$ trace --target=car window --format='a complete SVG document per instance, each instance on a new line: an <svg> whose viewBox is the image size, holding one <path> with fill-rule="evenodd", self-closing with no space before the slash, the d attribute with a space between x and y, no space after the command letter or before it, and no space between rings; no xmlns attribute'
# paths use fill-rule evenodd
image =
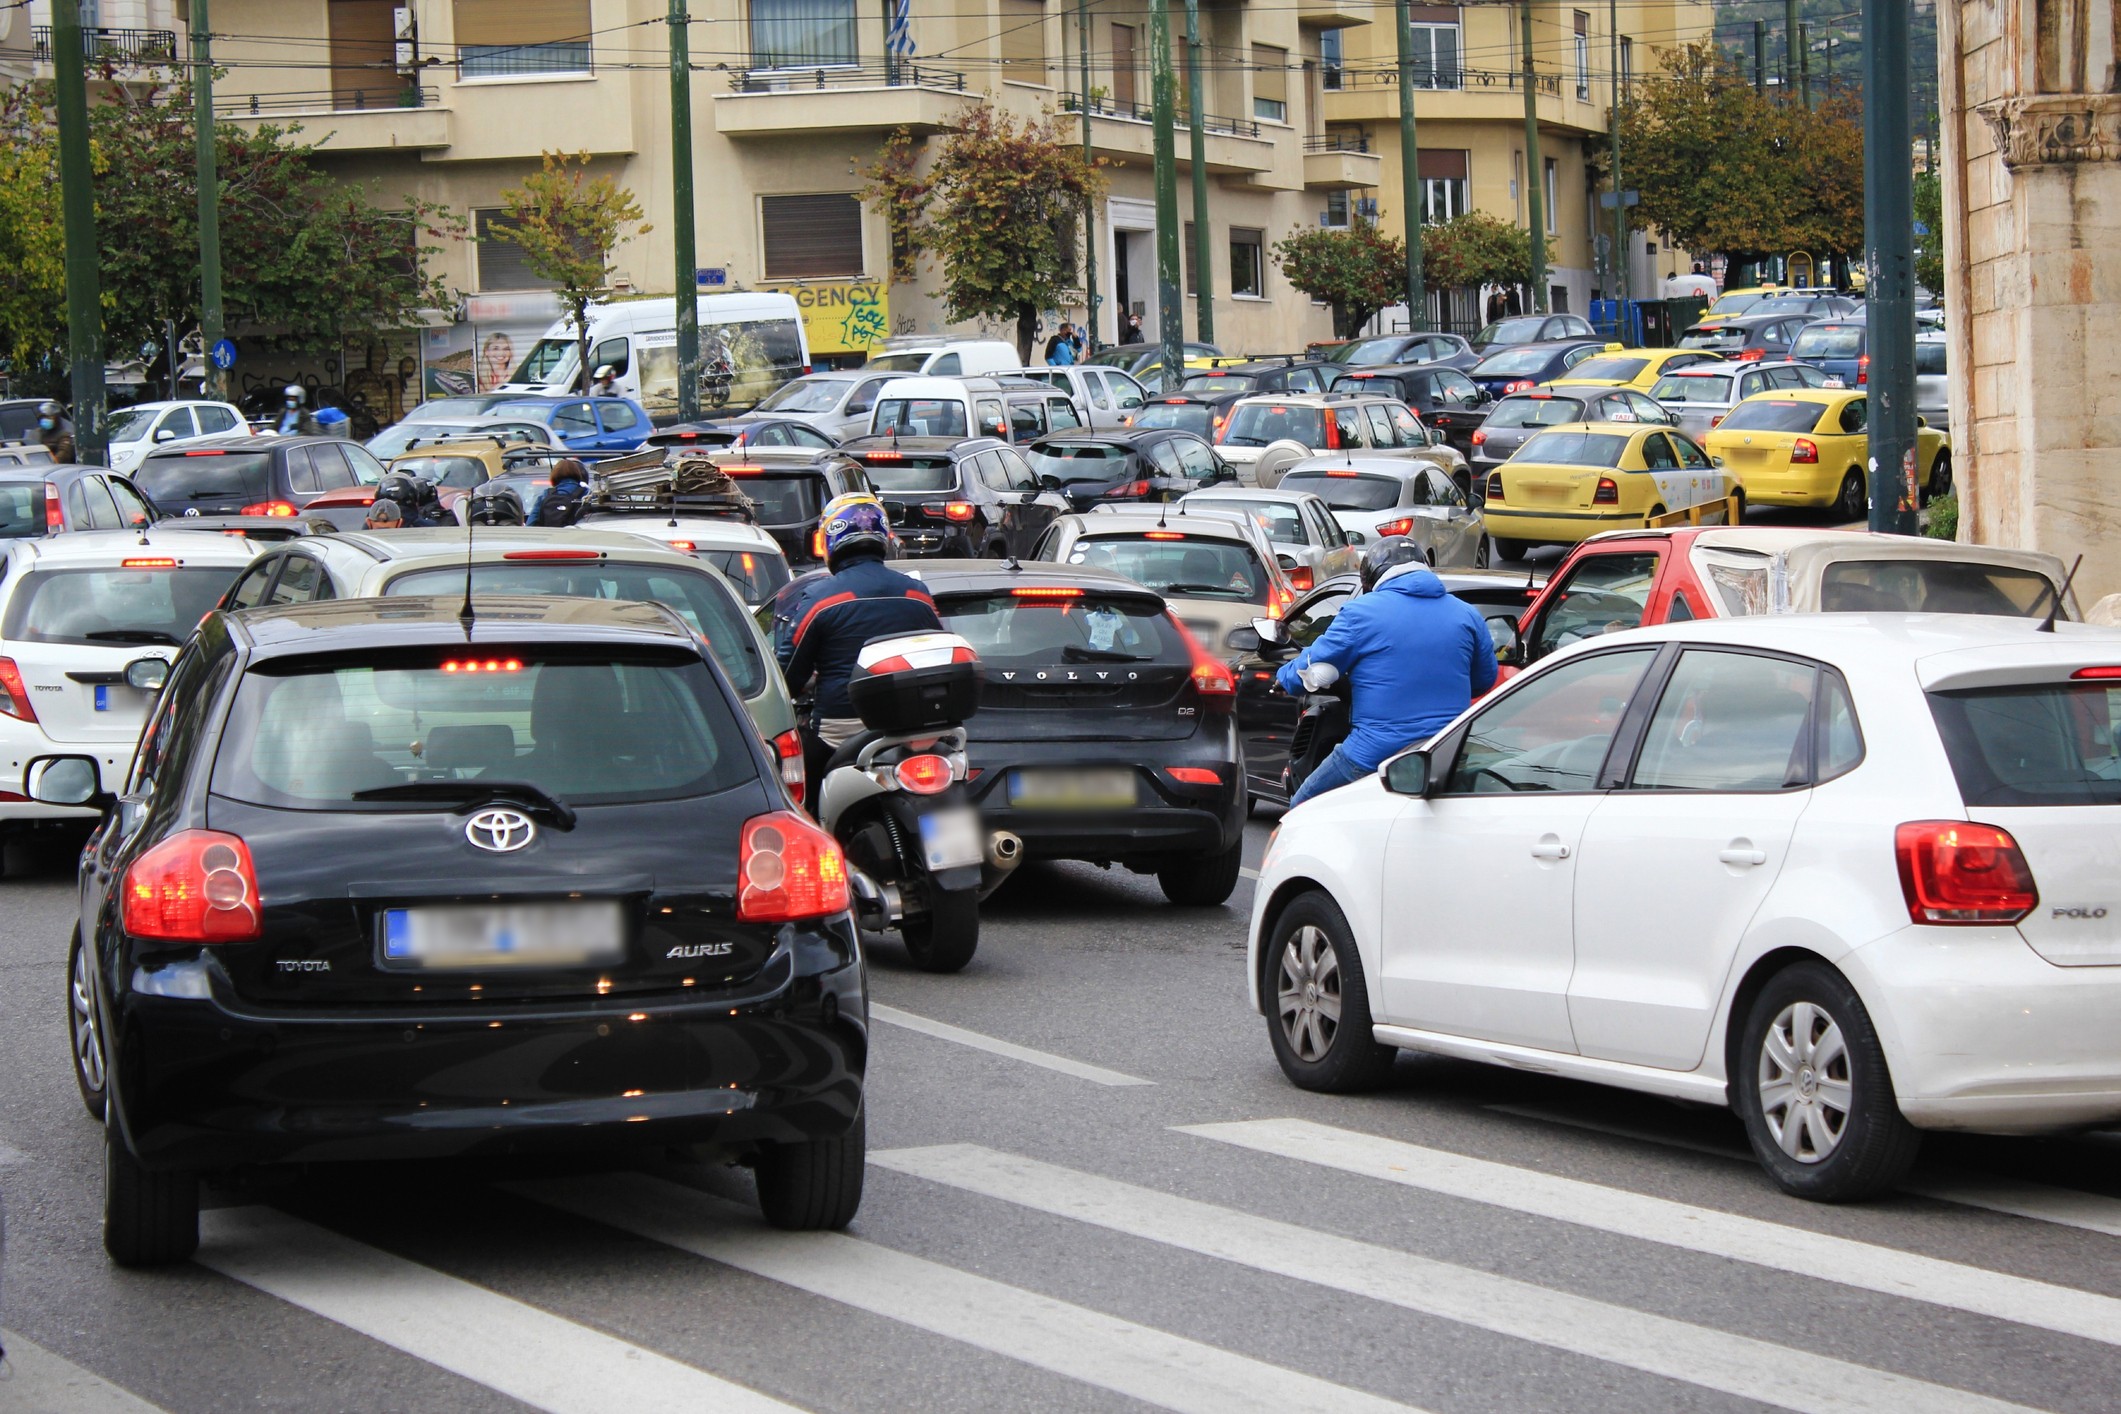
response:
<svg viewBox="0 0 2121 1414"><path fill-rule="evenodd" d="M1434 491L1429 479L1425 474L1418 474L1408 479L1405 493L1399 504L1413 506L1430 506L1436 503Z"/></svg>
<svg viewBox="0 0 2121 1414"><path fill-rule="evenodd" d="M201 432L208 435L235 430L241 424L236 416L230 409L217 405L208 405L194 409Z"/></svg>
<svg viewBox="0 0 2121 1414"><path fill-rule="evenodd" d="M109 488L118 510L121 528L141 523L152 523L155 513L142 496L123 480L115 477L108 479Z"/></svg>
<svg viewBox="0 0 2121 1414"><path fill-rule="evenodd" d="M1076 429L1084 425L1072 401L1066 398L1048 399L1045 405L1050 425L1053 429Z"/></svg>
<svg viewBox="0 0 2121 1414"><path fill-rule="evenodd" d="M192 412L188 407L171 409L157 422L155 434L158 438L163 431L171 433L177 438L189 438L196 435L196 426Z"/></svg>
<svg viewBox="0 0 2121 1414"><path fill-rule="evenodd" d="M1579 364L1599 353L1599 348L1594 345L1584 345L1568 350L1563 356L1561 362L1564 369L1572 370Z"/></svg>
<svg viewBox="0 0 2121 1414"><path fill-rule="evenodd" d="M1117 409L1126 410L1143 406L1148 396L1146 390L1130 376L1118 371L1108 371L1105 376L1111 388Z"/></svg>
<svg viewBox="0 0 2121 1414"><path fill-rule="evenodd" d="M1169 476L1183 476L1184 468L1173 440L1168 439L1151 443L1145 450L1147 457L1159 472Z"/></svg>
<svg viewBox="0 0 2121 1414"><path fill-rule="evenodd" d="M1326 386L1315 368L1291 369L1287 376L1289 388L1309 392L1324 392Z"/></svg>
<svg viewBox="0 0 2121 1414"><path fill-rule="evenodd" d="M1021 442L1037 437L1047 431L1045 409L1041 403L1034 401L1020 401L1009 404L1010 440Z"/></svg>
<svg viewBox="0 0 2121 1414"><path fill-rule="evenodd" d="M953 352L941 355L924 371L926 376L940 377L959 375L962 370L961 356L957 353Z"/></svg>
<svg viewBox="0 0 2121 1414"><path fill-rule="evenodd" d="M1593 790L1623 713L1655 650L1645 648L1577 658L1536 675L1477 714L1469 723L1442 793L1449 795L1513 792L1576 792Z"/></svg>
<svg viewBox="0 0 2121 1414"><path fill-rule="evenodd" d="M1436 374L1436 381L1445 400L1458 405L1470 407L1477 404L1479 390L1470 380L1455 372L1445 371Z"/></svg>
<svg viewBox="0 0 2121 1414"><path fill-rule="evenodd" d="M563 404L553 413L552 420L555 430L563 437L590 435L597 431L590 403L585 402Z"/></svg>
<svg viewBox="0 0 2121 1414"><path fill-rule="evenodd" d="M1040 486L1038 475L1023 455L1012 448L1005 447L989 453L1005 470L1008 480L1008 490L1037 490Z"/></svg>
<svg viewBox="0 0 2121 1414"><path fill-rule="evenodd" d="M781 447L789 444L787 429L782 425L773 425L762 429L749 439L749 444L756 447Z"/></svg>
<svg viewBox="0 0 2121 1414"><path fill-rule="evenodd" d="M1092 407L1101 410L1109 409L1111 405L1103 375L1096 370L1078 370L1078 377L1085 396Z"/></svg>
<svg viewBox="0 0 2121 1414"><path fill-rule="evenodd" d="M1307 646L1323 634L1346 603L1350 595L1342 592L1320 596L1302 611L1291 615L1286 621L1286 632L1291 645L1299 648Z"/></svg>
<svg viewBox="0 0 2121 1414"><path fill-rule="evenodd" d="M1650 721L1629 786L1637 790L1724 791L1770 791L1804 783L1809 771L1809 727L1816 672L1810 665L1746 653L1690 649L1681 654Z"/></svg>
<svg viewBox="0 0 2121 1414"><path fill-rule="evenodd" d="M1609 553L1589 555L1565 574L1530 632L1531 656L1535 659L1561 647L1588 638L1641 626L1660 559L1656 552Z"/></svg>
<svg viewBox="0 0 2121 1414"><path fill-rule="evenodd" d="M792 444L821 449L829 449L835 445L831 439L807 426L791 424L786 429Z"/></svg>
<svg viewBox="0 0 2121 1414"><path fill-rule="evenodd" d="M1329 548L1340 546L1346 543L1346 536L1332 516L1318 502L1306 502L1308 513L1316 531L1318 542Z"/></svg>
<svg viewBox="0 0 2121 1414"><path fill-rule="evenodd" d="M1843 432L1852 434L1864 432L1867 424L1867 397L1858 397L1845 404L1840 416L1840 425Z"/></svg>
<svg viewBox="0 0 2121 1414"><path fill-rule="evenodd" d="M1402 445L1394 430L1392 418L1385 405L1373 403L1365 405L1364 411L1367 418L1374 446L1387 447ZM1424 445L1420 440L1408 445Z"/></svg>
<svg viewBox="0 0 2121 1414"><path fill-rule="evenodd" d="M234 585L226 602L226 607L231 611L255 607L263 601L273 576L277 571L284 557L274 556L257 562L246 570Z"/></svg>
<svg viewBox="0 0 2121 1414"><path fill-rule="evenodd" d="M903 436L931 436L957 438L967 436L965 404L954 399L894 397L880 400L876 406L874 428L876 433L896 432ZM982 435L1006 436L1006 425L999 400L982 399L979 403L979 423Z"/></svg>
<svg viewBox="0 0 2121 1414"><path fill-rule="evenodd" d="M1404 406L1392 405L1387 410L1391 425L1400 445L1411 447L1427 445L1428 439L1424 428L1414 413Z"/></svg>
<svg viewBox="0 0 2121 1414"><path fill-rule="evenodd" d="M307 555L291 553L284 557L282 571L266 602L270 606L300 604L333 597L331 585L320 562Z"/></svg>
<svg viewBox="0 0 2121 1414"><path fill-rule="evenodd" d="M1621 396L1636 419L1644 421L1657 421L1668 420L1669 414L1654 398L1638 392L1626 392Z"/></svg>
<svg viewBox="0 0 2121 1414"><path fill-rule="evenodd" d="M321 494L323 488L319 481L307 448L290 448L286 454L287 483L292 493L305 496Z"/></svg>
<svg viewBox="0 0 2121 1414"><path fill-rule="evenodd" d="M848 415L867 414L873 410L878 395L887 380L883 379L871 379L860 384L847 404L845 411Z"/></svg>
<svg viewBox="0 0 2121 1414"><path fill-rule="evenodd" d="M592 352L589 364L592 371L607 365L611 367L615 375L622 377L627 373L629 366L629 344L627 339L620 337L603 340L597 344Z"/></svg>
<svg viewBox="0 0 2121 1414"><path fill-rule="evenodd" d="M117 511L102 477L88 476L81 479L75 484L80 496L81 518L76 528L108 530L122 528Z"/></svg>
<svg viewBox="0 0 2121 1414"><path fill-rule="evenodd" d="M1677 452L1682 469L1690 470L1708 470L1711 464L1705 453L1687 437L1674 434L1670 439Z"/></svg>
<svg viewBox="0 0 2121 1414"><path fill-rule="evenodd" d="M356 484L356 478L345 457L346 445L326 443L312 446L310 451L318 486L327 491Z"/></svg>
<svg viewBox="0 0 2121 1414"><path fill-rule="evenodd" d="M1646 468L1653 471L1677 469L1678 464L1670 443L1663 433L1651 433L1642 440L1642 452Z"/></svg>
<svg viewBox="0 0 2121 1414"><path fill-rule="evenodd" d="M1219 471L1218 461L1211 449L1205 444L1189 437L1181 437L1172 439L1184 475L1189 479L1204 482L1214 481Z"/></svg>
<svg viewBox="0 0 2121 1414"><path fill-rule="evenodd" d="M1340 406L1331 410L1339 444L1342 448L1361 448L1371 445L1364 433L1364 422L1360 408L1352 406ZM1384 445L1390 446L1389 436Z"/></svg>
<svg viewBox="0 0 2121 1414"><path fill-rule="evenodd" d="M622 402L605 402L597 405L600 418L606 431L620 431L635 428L641 420L631 406Z"/></svg>

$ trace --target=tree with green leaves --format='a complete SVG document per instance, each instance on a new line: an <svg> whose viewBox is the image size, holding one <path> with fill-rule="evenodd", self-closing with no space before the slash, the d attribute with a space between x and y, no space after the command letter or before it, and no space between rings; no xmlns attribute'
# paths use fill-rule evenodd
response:
<svg viewBox="0 0 2121 1414"><path fill-rule="evenodd" d="M1424 280L1429 289L1528 285L1532 276L1526 233L1512 222L1476 209L1422 230ZM1558 244L1551 235L1548 239L1550 268L1558 259Z"/></svg>
<svg viewBox="0 0 2121 1414"><path fill-rule="evenodd" d="M1406 256L1404 241L1381 232L1375 223L1358 217L1346 228L1306 228L1274 244L1271 252L1284 277L1295 288L1331 306L1336 337L1353 339L1380 310L1400 302L1405 296Z"/></svg>
<svg viewBox="0 0 2121 1414"><path fill-rule="evenodd" d="M1941 297L1944 291L1942 187L1938 173L1932 171L1917 173L1913 180L1913 215L1920 231L1915 238L1914 276L1917 282L1925 289Z"/></svg>
<svg viewBox="0 0 2121 1414"><path fill-rule="evenodd" d="M545 152L541 170L501 193L507 236L521 249L526 266L538 277L551 283L577 334L578 388L586 392L590 380L588 306L611 295L612 253L623 239L649 232L633 193L606 175L591 175L587 151L575 154Z"/></svg>

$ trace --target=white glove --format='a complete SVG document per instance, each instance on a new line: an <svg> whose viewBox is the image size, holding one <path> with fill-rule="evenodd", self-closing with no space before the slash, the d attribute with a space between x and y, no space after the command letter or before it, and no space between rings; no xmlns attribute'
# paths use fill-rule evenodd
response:
<svg viewBox="0 0 2121 1414"><path fill-rule="evenodd" d="M1298 676L1307 691L1316 692L1323 691L1336 683L1341 675L1337 666L1324 662L1314 662L1299 669Z"/></svg>

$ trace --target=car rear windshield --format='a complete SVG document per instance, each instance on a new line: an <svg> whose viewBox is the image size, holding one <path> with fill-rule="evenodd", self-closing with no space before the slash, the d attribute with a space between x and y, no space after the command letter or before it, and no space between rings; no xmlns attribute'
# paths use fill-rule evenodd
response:
<svg viewBox="0 0 2121 1414"><path fill-rule="evenodd" d="M428 479L443 488L466 489L479 485L487 479L486 465L477 458L458 456L421 456L401 458L392 464L390 470Z"/></svg>
<svg viewBox="0 0 2121 1414"><path fill-rule="evenodd" d="M916 492L955 490L958 484L958 474L952 459L947 456L930 456L876 452L862 455L859 459L872 486L879 491Z"/></svg>
<svg viewBox="0 0 2121 1414"><path fill-rule="evenodd" d="M1580 379L1597 379L1619 381L1631 381L1650 365L1647 358L1599 357L1580 363L1569 371L1568 377Z"/></svg>
<svg viewBox="0 0 2121 1414"><path fill-rule="evenodd" d="M47 531L47 514L43 480L0 482L0 538L42 537Z"/></svg>
<svg viewBox="0 0 2121 1414"><path fill-rule="evenodd" d="M776 552L723 550L699 550L698 557L715 566L731 582L747 605L754 607L770 602L780 589L791 581L791 572L784 557Z"/></svg>
<svg viewBox="0 0 2121 1414"><path fill-rule="evenodd" d="M233 583L242 565L223 566L70 568L33 571L17 583L0 635L9 640L78 645L182 644ZM137 559L161 558L151 549L143 549Z"/></svg>
<svg viewBox="0 0 2121 1414"><path fill-rule="evenodd" d="M1188 497L1183 504L1186 508L1201 512L1232 512L1250 516L1270 541L1285 544L1304 544L1307 540L1301 509L1295 502L1277 500L1249 500L1226 496ZM1309 489L1302 487L1289 487L1293 490Z"/></svg>
<svg viewBox="0 0 2121 1414"><path fill-rule="evenodd" d="M757 411L779 411L789 413L813 413L828 412L836 407L856 380L807 378L792 381L775 390L757 405Z"/></svg>
<svg viewBox="0 0 2121 1414"><path fill-rule="evenodd" d="M1512 458L1520 463L1606 467L1617 466L1630 439L1621 435L1581 432L1544 432L1530 438Z"/></svg>
<svg viewBox="0 0 2121 1414"><path fill-rule="evenodd" d="M930 358L932 350L917 350L917 351L886 354L872 357L862 366L866 372L882 371L891 372L918 372Z"/></svg>
<svg viewBox="0 0 2121 1414"><path fill-rule="evenodd" d="M134 478L138 488L152 501L161 504L234 496L256 501L270 499L270 451L252 452L218 452L178 451L149 455Z"/></svg>
<svg viewBox="0 0 2121 1414"><path fill-rule="evenodd" d="M1132 425L1139 428L1169 428L1189 431L1212 440L1214 433L1214 412L1208 404L1199 403L1151 402L1133 414Z"/></svg>
<svg viewBox="0 0 2121 1414"><path fill-rule="evenodd" d="M1660 402L1696 402L1727 405L1731 397L1731 379L1726 376L1682 374L1667 374L1660 378L1651 391L1651 397Z"/></svg>
<svg viewBox="0 0 2121 1414"><path fill-rule="evenodd" d="M1933 692L1928 699L1963 798L1969 806L2121 805L2121 682L2088 682Z"/></svg>
<svg viewBox="0 0 2121 1414"><path fill-rule="evenodd" d="M756 516L761 524L772 526L801 525L816 519L822 508L821 490L822 478L810 474L788 475L763 474L727 467L736 478L739 488L753 503Z"/></svg>
<svg viewBox="0 0 2121 1414"><path fill-rule="evenodd" d="M1068 592L1065 586L1040 586L1037 596L1010 593L942 598L937 607L947 627L970 642L988 671L1067 663L1128 662L1189 663L1190 650L1181 632L1159 606L1139 598Z"/></svg>
<svg viewBox="0 0 2121 1414"><path fill-rule="evenodd" d="M1725 295L1719 298L1711 308L1710 312L1720 316L1730 316L1744 313L1763 299L1763 295L1757 293Z"/></svg>
<svg viewBox="0 0 2121 1414"><path fill-rule="evenodd" d="M1820 403L1801 400L1786 400L1755 397L1738 403L1717 427L1719 431L1735 430L1781 432L1809 432L1818 424L1824 408Z"/></svg>
<svg viewBox="0 0 2121 1414"><path fill-rule="evenodd" d="M1581 420L1585 402L1579 399L1559 396L1511 396L1497 404L1484 424L1487 428L1505 428L1525 426L1553 426Z"/></svg>
<svg viewBox="0 0 2121 1414"><path fill-rule="evenodd" d="M394 786L485 781L530 785L572 806L683 798L723 791L757 776L743 733L751 728L736 718L698 657L678 651L613 652L481 644L476 655L447 647L269 663L248 672L240 685L216 755L212 791L222 796L271 807L308 810L405 809L404 803L361 798Z"/></svg>
<svg viewBox="0 0 2121 1414"><path fill-rule="evenodd" d="M1948 372L1947 344L1941 340L1918 340L1915 346L1915 370L1917 374L1943 375Z"/></svg>
<svg viewBox="0 0 2121 1414"><path fill-rule="evenodd" d="M1069 563L1114 571L1158 593L1175 597L1265 603L1269 585L1265 570L1249 545L1234 540L1214 539L1171 530L1131 536L1103 536L1078 540L1068 554Z"/></svg>
<svg viewBox="0 0 2121 1414"><path fill-rule="evenodd" d="M741 697L751 698L765 682L765 668L744 611L712 576L698 570L674 566L545 560L526 562L477 565L472 573L474 595L542 595L661 603L679 614L696 634L702 636ZM409 571L385 583L385 596L461 596L465 573L461 565Z"/></svg>
<svg viewBox="0 0 2121 1414"><path fill-rule="evenodd" d="M1123 445L1099 443L1042 443L1033 443L1028 450L1028 460L1041 476L1051 476L1063 483L1100 483L1114 480L1125 474L1133 454L1131 449Z"/></svg>
<svg viewBox="0 0 2121 1414"><path fill-rule="evenodd" d="M1335 510L1362 511L1382 510L1397 505L1402 485L1398 478L1344 472L1296 472L1286 475L1280 484L1283 489L1306 491L1316 494Z"/></svg>
<svg viewBox="0 0 2121 1414"><path fill-rule="evenodd" d="M1507 350L1490 356L1473 368L1471 376L1477 378L1536 373L1544 368L1554 357L1554 350L1546 347L1524 347Z"/></svg>
<svg viewBox="0 0 2121 1414"><path fill-rule="evenodd" d="M1189 392L1222 393L1247 393L1259 389L1262 380L1256 375L1218 372L1188 374L1181 384L1179 390Z"/></svg>
<svg viewBox="0 0 2121 1414"><path fill-rule="evenodd" d="M2014 566L1927 559L1842 561L1829 563L1822 572L1819 603L1826 612L1911 612L1968 614L2009 617L2044 616L2053 605L2054 583L2037 571Z"/></svg>
<svg viewBox="0 0 2121 1414"><path fill-rule="evenodd" d="M1721 324L1689 329L1679 342L1682 348L1717 350L1733 350L1745 347L1753 335L1750 329Z"/></svg>
<svg viewBox="0 0 2121 1414"><path fill-rule="evenodd" d="M1791 345L1790 356L1801 360L1823 358L1850 359L1858 357L1863 351L1865 329L1859 326L1815 326L1801 329Z"/></svg>
<svg viewBox="0 0 2121 1414"><path fill-rule="evenodd" d="M1269 402L1239 404L1233 411L1223 441L1231 446L1265 446L1279 440L1291 440L1307 448L1325 447L1324 423L1320 408Z"/></svg>
<svg viewBox="0 0 2121 1414"><path fill-rule="evenodd" d="M969 434L965 404L957 400L926 398L892 398L878 401L872 431L879 433L895 431L901 435L963 438Z"/></svg>
<svg viewBox="0 0 2121 1414"><path fill-rule="evenodd" d="M1487 325L1471 341L1482 346L1499 343L1517 343L1538 340L1545 316L1531 316L1517 319L1508 319Z"/></svg>

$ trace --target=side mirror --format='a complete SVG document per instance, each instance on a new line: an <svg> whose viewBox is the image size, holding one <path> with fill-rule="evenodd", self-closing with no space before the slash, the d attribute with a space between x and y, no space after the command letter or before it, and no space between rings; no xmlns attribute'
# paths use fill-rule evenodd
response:
<svg viewBox="0 0 2121 1414"><path fill-rule="evenodd" d="M1710 460L1712 465L1721 468L1724 464L1724 459L1720 456L1711 456Z"/></svg>
<svg viewBox="0 0 2121 1414"><path fill-rule="evenodd" d="M1486 620L1487 627L1495 647L1497 662L1516 665L1522 654L1522 639L1515 620L1505 616L1493 616Z"/></svg>
<svg viewBox="0 0 2121 1414"><path fill-rule="evenodd" d="M1926 417L1918 415L1916 421L1918 428L1928 428L1930 424L1927 421Z"/></svg>
<svg viewBox="0 0 2121 1414"><path fill-rule="evenodd" d="M1044 474L1039 477L1042 490L1057 492L1061 490L1063 485L1059 478L1050 474Z"/></svg>
<svg viewBox="0 0 2121 1414"><path fill-rule="evenodd" d="M1475 406L1484 406L1494 401L1494 396L1490 391L1484 388L1477 388Z"/></svg>
<svg viewBox="0 0 2121 1414"><path fill-rule="evenodd" d="M1263 646L1260 642L1257 634L1252 629L1239 628L1230 631L1226 640L1228 647L1242 653L1258 653L1263 651Z"/></svg>
<svg viewBox="0 0 2121 1414"><path fill-rule="evenodd" d="M1300 567L1299 563L1294 556L1287 554L1276 554L1277 565L1284 570L1294 570Z"/></svg>
<svg viewBox="0 0 2121 1414"><path fill-rule="evenodd" d="M127 685L133 688L152 693L160 693L168 678L170 669L168 660L156 657L142 657L127 664L124 671Z"/></svg>
<svg viewBox="0 0 2121 1414"><path fill-rule="evenodd" d="M1276 648L1286 646L1289 641L1285 621L1261 617L1252 619L1250 627L1259 645L1264 648Z"/></svg>
<svg viewBox="0 0 2121 1414"><path fill-rule="evenodd" d="M90 804L97 795L99 777L94 758L82 756L55 756L34 759L29 763L25 777L25 794L37 803L60 806L82 806Z"/></svg>
<svg viewBox="0 0 2121 1414"><path fill-rule="evenodd" d="M1350 545L1362 545L1368 543L1368 537L1364 532L1353 530L1346 530L1344 534L1346 543Z"/></svg>
<svg viewBox="0 0 2121 1414"><path fill-rule="evenodd" d="M164 428L156 431L153 435L153 440L158 443L170 442L176 440L178 434L172 429Z"/></svg>
<svg viewBox="0 0 2121 1414"><path fill-rule="evenodd" d="M1386 789L1393 793L1424 798L1430 793L1431 759L1428 749L1421 748L1402 753L1386 762L1381 771Z"/></svg>
<svg viewBox="0 0 2121 1414"><path fill-rule="evenodd" d="M1216 471L1212 479L1213 483L1233 482L1237 481L1237 471L1233 466L1218 459L1216 466Z"/></svg>

